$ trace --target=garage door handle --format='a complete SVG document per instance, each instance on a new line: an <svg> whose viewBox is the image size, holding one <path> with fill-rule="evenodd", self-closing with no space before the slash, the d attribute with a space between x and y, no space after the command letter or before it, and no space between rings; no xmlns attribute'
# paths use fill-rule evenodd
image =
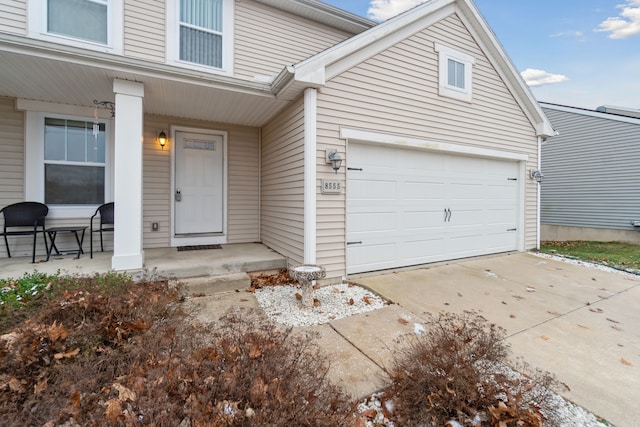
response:
<svg viewBox="0 0 640 427"><path fill-rule="evenodd" d="M363 171L363 168L357 168L347 167L347 170L356 171Z"/></svg>
<svg viewBox="0 0 640 427"><path fill-rule="evenodd" d="M451 218L452 212L450 209L446 208L444 210L445 217L444 218L445 223L446 222L450 222Z"/></svg>
<svg viewBox="0 0 640 427"><path fill-rule="evenodd" d="M362 241L354 241L350 242L347 242L347 246L348 245L362 244Z"/></svg>

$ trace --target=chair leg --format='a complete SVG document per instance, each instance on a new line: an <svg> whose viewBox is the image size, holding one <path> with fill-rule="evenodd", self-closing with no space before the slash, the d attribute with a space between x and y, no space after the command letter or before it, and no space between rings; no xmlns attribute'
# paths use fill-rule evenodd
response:
<svg viewBox="0 0 640 427"><path fill-rule="evenodd" d="M93 256L93 231L92 222L91 220L90 233L90 257L92 260Z"/></svg>
<svg viewBox="0 0 640 427"><path fill-rule="evenodd" d="M37 231L34 231L33 236L33 240L32 259L32 263L35 263L35 256L37 240Z"/></svg>
<svg viewBox="0 0 640 427"><path fill-rule="evenodd" d="M9 258L11 258L10 250L9 247L7 238L6 233L4 236L5 244L7 252Z"/></svg>
<svg viewBox="0 0 640 427"><path fill-rule="evenodd" d="M100 239L101 247L101 251L104 252L103 241L103 232L101 228L100 230Z"/></svg>

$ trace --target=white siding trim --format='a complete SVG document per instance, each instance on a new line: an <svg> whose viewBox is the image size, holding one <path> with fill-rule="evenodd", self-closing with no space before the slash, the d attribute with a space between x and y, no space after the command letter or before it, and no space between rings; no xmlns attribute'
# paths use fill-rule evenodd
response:
<svg viewBox="0 0 640 427"><path fill-rule="evenodd" d="M526 154L483 148L441 142L437 142L421 139L356 129L346 128L340 128L340 138L348 140L356 140L366 142L397 146L403 146L408 148L465 155L510 160L527 161L529 156Z"/></svg>
<svg viewBox="0 0 640 427"><path fill-rule="evenodd" d="M316 229L317 225L316 208L316 183L317 179L316 175L317 139L317 89L309 88L304 91L304 264L316 264L316 248L317 234Z"/></svg>

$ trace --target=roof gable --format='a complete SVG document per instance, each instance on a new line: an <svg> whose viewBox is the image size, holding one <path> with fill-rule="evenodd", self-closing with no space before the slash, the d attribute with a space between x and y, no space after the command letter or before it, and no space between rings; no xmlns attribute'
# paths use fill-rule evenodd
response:
<svg viewBox="0 0 640 427"><path fill-rule="evenodd" d="M518 73L499 42L471 0L430 0L412 9L305 60L287 68L275 83L281 91L286 91L286 86L299 88L301 84L320 87L327 81L354 66L454 13L456 13L477 41L484 53L495 68L535 129L538 135L545 138L554 134L553 128L522 78Z"/></svg>

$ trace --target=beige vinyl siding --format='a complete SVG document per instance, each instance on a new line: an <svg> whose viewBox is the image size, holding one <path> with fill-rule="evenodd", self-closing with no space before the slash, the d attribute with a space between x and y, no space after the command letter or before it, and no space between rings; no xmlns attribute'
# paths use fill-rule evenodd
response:
<svg viewBox="0 0 640 427"><path fill-rule="evenodd" d="M280 72L285 66L292 65L342 41L349 38L352 34L285 12L251 0L236 0L235 9L234 73L237 78L253 80L256 75L272 76Z"/></svg>
<svg viewBox="0 0 640 427"><path fill-rule="evenodd" d="M24 200L24 112L15 110L15 99L0 97L0 209L4 206ZM12 251L24 250L27 245L30 250L31 239L19 238L10 238L10 246ZM0 237L0 257L7 257L4 240ZM0 214L0 223L3 227L3 216Z"/></svg>
<svg viewBox="0 0 640 427"><path fill-rule="evenodd" d="M304 229L303 225L304 209L304 131L303 98L295 102L270 123L264 127L262 136L261 231L262 242L266 245L287 257L294 263L302 263L304 259Z"/></svg>
<svg viewBox="0 0 640 427"><path fill-rule="evenodd" d="M26 9L27 5L26 0L5 0L0 3L0 31L23 35L27 35L27 16Z"/></svg>
<svg viewBox="0 0 640 427"><path fill-rule="evenodd" d="M171 205L173 198L171 191L171 161L172 139L162 150L156 140L158 134L162 129L169 135L170 126L179 126L224 131L228 132L227 151L227 160L228 172L227 176L228 200L227 212L228 216L227 243L243 243L260 241L259 222L260 199L259 194L259 129L232 125L147 115L144 120L143 213L143 244L145 248L162 247L170 247L171 215ZM159 222L159 231L151 231L152 222Z"/></svg>
<svg viewBox="0 0 640 427"><path fill-rule="evenodd" d="M349 162L348 146L339 137L340 126L398 135L433 141L481 147L529 155L527 170L537 166L537 140L534 129L495 70L457 16L453 15L360 64L331 80L319 93L318 144L318 166L319 178L333 176L323 157L326 148L336 148L345 155L347 166ZM324 196L318 193L318 235L317 262L327 268L328 276L336 276L344 271L344 245L339 244L345 240L345 196ZM438 95L438 54L434 50L434 41L475 56L473 72L473 99L470 103ZM523 177L526 183L525 248L534 247L536 242L536 183ZM346 169L342 168L338 175L344 182Z"/></svg>
<svg viewBox="0 0 640 427"><path fill-rule="evenodd" d="M166 49L165 48L165 1L159 0L126 0L124 6L124 55L132 57L153 61L164 62Z"/></svg>

